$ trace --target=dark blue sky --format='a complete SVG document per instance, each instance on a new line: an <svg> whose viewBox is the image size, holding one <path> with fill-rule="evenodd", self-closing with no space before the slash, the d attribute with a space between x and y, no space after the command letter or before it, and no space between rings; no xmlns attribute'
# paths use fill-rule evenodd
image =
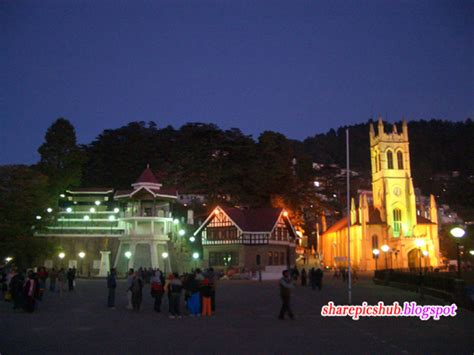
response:
<svg viewBox="0 0 474 355"><path fill-rule="evenodd" d="M134 120L156 121L159 127L170 124L177 127L188 121L213 122L224 128L237 127L254 136L265 130L279 131L292 138L300 139L346 124L366 121L372 113L387 115L389 121L399 120L403 114L410 119L434 117L458 121L473 117L474 1L337 1L241 1L237 0L219 1L92 1L0 1L1 76L0 95L0 163L32 163L38 160L37 148L42 143L45 131L57 117L66 117L75 125L80 143L90 143L104 128L115 128Z"/></svg>

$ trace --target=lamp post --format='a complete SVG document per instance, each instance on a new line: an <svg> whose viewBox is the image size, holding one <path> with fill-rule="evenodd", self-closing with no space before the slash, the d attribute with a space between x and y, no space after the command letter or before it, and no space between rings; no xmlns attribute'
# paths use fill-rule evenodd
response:
<svg viewBox="0 0 474 355"><path fill-rule="evenodd" d="M162 256L164 263L164 273L166 276L167 271L166 269L167 259L169 255L167 252L164 252L163 251Z"/></svg>
<svg viewBox="0 0 474 355"><path fill-rule="evenodd" d="M65 256L65 253L64 252L60 252L58 255L59 259L60 257L61 263L61 267L63 267L63 260Z"/></svg>
<svg viewBox="0 0 474 355"><path fill-rule="evenodd" d="M195 265L195 270L197 267L197 259L199 258L199 254L198 252L194 252L192 255L192 257L194 261Z"/></svg>
<svg viewBox="0 0 474 355"><path fill-rule="evenodd" d="M80 270L81 275L83 275L83 260L86 254L84 254L86 253L82 251L78 253L78 257L79 256L81 260L79 261L81 261Z"/></svg>
<svg viewBox="0 0 474 355"><path fill-rule="evenodd" d="M378 249L373 249L373 254L375 261L375 267L376 271L378 270L377 263L380 252L380 250Z"/></svg>
<svg viewBox="0 0 474 355"><path fill-rule="evenodd" d="M461 269L460 250L460 245L459 241L465 234L465 230L459 227L455 227L450 230L450 234L456 239L457 253L457 277L461 279Z"/></svg>
<svg viewBox="0 0 474 355"><path fill-rule="evenodd" d="M381 246L381 250L384 252L385 258L385 269L388 269L388 267L387 254L390 249L390 248L387 244Z"/></svg>

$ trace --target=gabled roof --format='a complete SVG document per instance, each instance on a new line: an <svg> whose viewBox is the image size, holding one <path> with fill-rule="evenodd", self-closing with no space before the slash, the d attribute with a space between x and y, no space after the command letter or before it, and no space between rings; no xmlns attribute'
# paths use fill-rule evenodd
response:
<svg viewBox="0 0 474 355"><path fill-rule="evenodd" d="M147 167L142 173L139 177L136 182L136 184L143 183L159 184L156 178L151 169L150 169L148 165Z"/></svg>
<svg viewBox="0 0 474 355"><path fill-rule="evenodd" d="M71 188L66 190L67 193L74 194L106 194L111 193L115 190L112 188Z"/></svg>
<svg viewBox="0 0 474 355"><path fill-rule="evenodd" d="M267 233L271 233L274 229L280 217L284 211L280 208L261 208L245 210L233 207L222 207L218 206L212 210L212 211L204 222L193 234L196 235L211 222L215 215L215 210L222 210L243 233L253 233L258 232ZM297 238L296 232L288 217L284 217L285 224L293 237Z"/></svg>
<svg viewBox="0 0 474 355"><path fill-rule="evenodd" d="M158 197L169 198L177 199L177 190L170 188L152 188L148 186L137 186L136 188L128 190L118 190L114 197L117 198L130 198L134 195L141 191L146 191L154 197Z"/></svg>

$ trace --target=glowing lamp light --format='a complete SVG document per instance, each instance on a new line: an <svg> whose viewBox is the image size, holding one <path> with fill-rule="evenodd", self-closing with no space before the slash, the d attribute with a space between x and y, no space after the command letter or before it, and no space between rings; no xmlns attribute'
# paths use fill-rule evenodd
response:
<svg viewBox="0 0 474 355"><path fill-rule="evenodd" d="M60 194L61 199L62 198L65 198L65 194Z"/></svg>
<svg viewBox="0 0 474 355"><path fill-rule="evenodd" d="M192 236L189 238L190 242L195 242L195 238L196 237Z"/></svg>
<svg viewBox="0 0 474 355"><path fill-rule="evenodd" d="M119 212L119 208L114 208L113 212L114 210L114 213L118 213Z"/></svg>
<svg viewBox="0 0 474 355"><path fill-rule="evenodd" d="M60 259L64 259L65 255L65 253L64 252L60 252L58 255Z"/></svg>
<svg viewBox="0 0 474 355"><path fill-rule="evenodd" d="M184 236L185 234L185 230L181 229L181 231L180 229L178 233L180 236Z"/></svg>
<svg viewBox="0 0 474 355"><path fill-rule="evenodd" d="M89 209L90 213L95 213L96 211L97 210L93 207L92 207Z"/></svg>
<svg viewBox="0 0 474 355"><path fill-rule="evenodd" d="M82 260L84 258L86 254L84 254L86 253L82 251L78 253L78 255Z"/></svg>
<svg viewBox="0 0 474 355"><path fill-rule="evenodd" d="M377 249L373 249L373 251L372 251L375 256L378 256L380 253L381 252Z"/></svg>
<svg viewBox="0 0 474 355"><path fill-rule="evenodd" d="M133 254L129 251L126 251L124 254L126 258L130 259L132 255Z"/></svg>
<svg viewBox="0 0 474 355"><path fill-rule="evenodd" d="M162 256L164 259L168 258L169 254L167 252L163 252L162 255Z"/></svg>
<svg viewBox="0 0 474 355"><path fill-rule="evenodd" d="M199 253L198 252L194 252L192 255L193 259L198 259L199 257Z"/></svg>
<svg viewBox="0 0 474 355"><path fill-rule="evenodd" d="M173 224L177 225L178 223L179 225L179 220L178 219L174 219L173 222Z"/></svg>
<svg viewBox="0 0 474 355"><path fill-rule="evenodd" d="M73 208L70 207L66 208L66 212L69 213L73 212L72 211L72 209Z"/></svg>
<svg viewBox="0 0 474 355"><path fill-rule="evenodd" d="M420 248L425 245L425 241L422 239L416 239L415 241L415 245L419 248Z"/></svg>
<svg viewBox="0 0 474 355"><path fill-rule="evenodd" d="M388 245L383 245L382 244L381 249L383 252L388 252L390 248L389 247Z"/></svg>
<svg viewBox="0 0 474 355"><path fill-rule="evenodd" d="M48 208L45 210L49 213L52 213L53 209L52 208Z"/></svg>
<svg viewBox="0 0 474 355"><path fill-rule="evenodd" d="M214 209L214 214L218 215L219 214L219 210L217 208L215 211Z"/></svg>
<svg viewBox="0 0 474 355"><path fill-rule="evenodd" d="M429 254L429 252L425 250L422 252L423 256L427 257Z"/></svg>
<svg viewBox="0 0 474 355"><path fill-rule="evenodd" d="M91 218L87 215L86 215L82 218L86 221L87 221Z"/></svg>
<svg viewBox="0 0 474 355"><path fill-rule="evenodd" d="M115 216L114 215L110 215L108 218L109 221L115 221Z"/></svg>
<svg viewBox="0 0 474 355"><path fill-rule="evenodd" d="M459 227L455 227L451 229L450 232L451 235L456 238L462 238L465 234L465 230Z"/></svg>
<svg viewBox="0 0 474 355"><path fill-rule="evenodd" d="M469 253L469 254L474 256L474 250L470 250Z"/></svg>
<svg viewBox="0 0 474 355"><path fill-rule="evenodd" d="M98 200L96 200L95 203L96 206L98 206L102 203Z"/></svg>
<svg viewBox="0 0 474 355"><path fill-rule="evenodd" d="M43 218L39 215L37 215L36 218L37 220L41 220Z"/></svg>
<svg viewBox="0 0 474 355"><path fill-rule="evenodd" d="M12 260L14 259L11 257L7 257L6 256L5 261L8 263Z"/></svg>

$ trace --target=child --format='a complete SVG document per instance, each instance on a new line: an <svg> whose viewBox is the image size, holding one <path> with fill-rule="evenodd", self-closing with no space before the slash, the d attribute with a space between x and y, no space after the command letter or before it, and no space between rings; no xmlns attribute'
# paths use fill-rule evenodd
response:
<svg viewBox="0 0 474 355"><path fill-rule="evenodd" d="M200 286L200 291L202 298L202 316L211 316L211 297L212 289L210 285L209 284L209 279L205 278L202 283L201 288Z"/></svg>

